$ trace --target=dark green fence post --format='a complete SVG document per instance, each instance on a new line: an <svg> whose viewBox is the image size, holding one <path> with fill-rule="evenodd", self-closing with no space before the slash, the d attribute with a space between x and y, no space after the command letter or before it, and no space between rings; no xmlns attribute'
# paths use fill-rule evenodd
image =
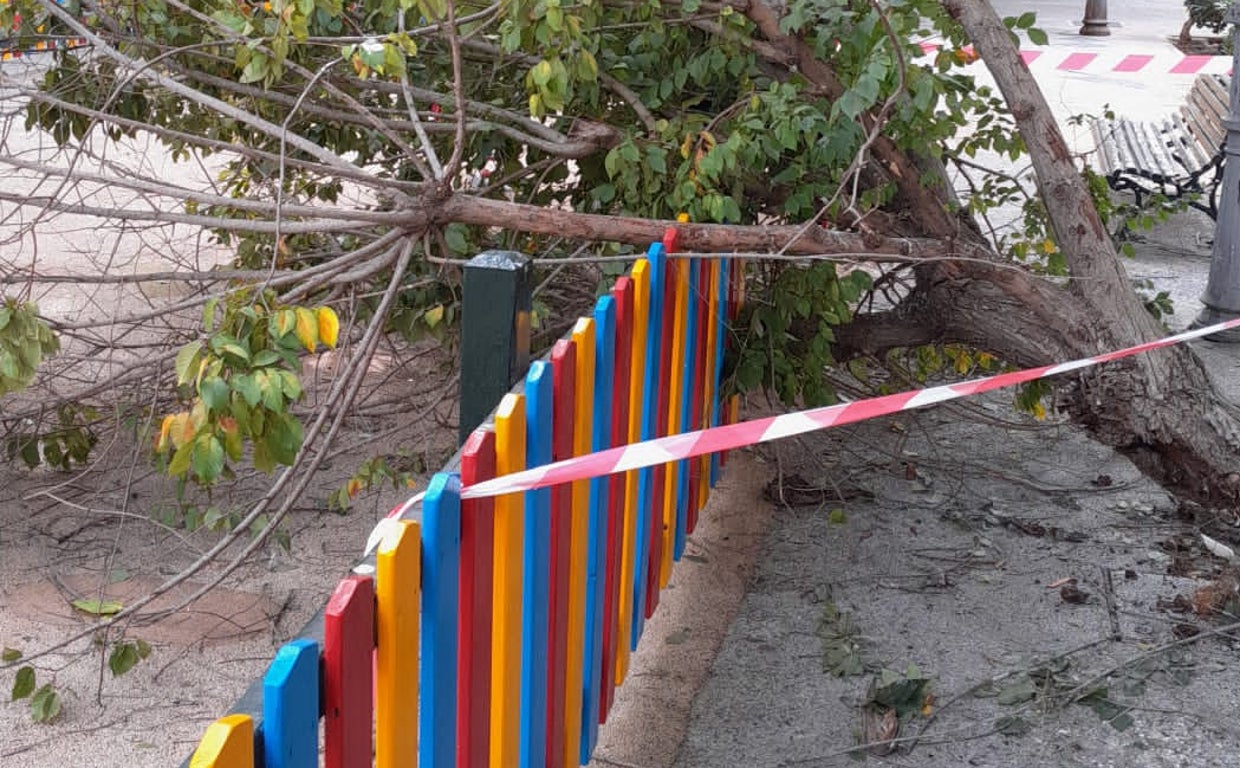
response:
<svg viewBox="0 0 1240 768"><path fill-rule="evenodd" d="M469 260L464 268L462 323L459 443L463 444L471 432L482 423L512 386L524 376L530 361L530 316L532 305L533 263L521 254L509 251L486 251Z"/></svg>

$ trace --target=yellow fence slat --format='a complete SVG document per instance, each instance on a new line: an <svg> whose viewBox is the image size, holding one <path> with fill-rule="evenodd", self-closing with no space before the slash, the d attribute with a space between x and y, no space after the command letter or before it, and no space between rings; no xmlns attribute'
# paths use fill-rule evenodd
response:
<svg viewBox="0 0 1240 768"><path fill-rule="evenodd" d="M235 714L223 717L217 720L208 727L190 761L190 768L254 768L254 731L252 718L247 715Z"/></svg>
<svg viewBox="0 0 1240 768"><path fill-rule="evenodd" d="M376 730L375 755L377 768L415 768L417 757L417 724L420 591L420 527L416 522L402 520L377 548L376 570L377 621Z"/></svg>
<svg viewBox="0 0 1240 768"><path fill-rule="evenodd" d="M524 512L523 494L509 494L495 498L494 510L492 666L490 768L509 768L519 763L519 731L521 652L522 571ZM500 476L525 469L526 448L526 409L524 396L508 393L501 401L495 413L496 455L496 473Z"/></svg>
<svg viewBox="0 0 1240 768"><path fill-rule="evenodd" d="M570 550L568 624L564 740L566 761L576 761L580 747L583 688L585 594L587 579L589 500L589 480L573 483ZM572 337L576 347L576 404L574 424L574 456L591 453L595 356L595 330L593 318L580 318L572 330Z"/></svg>

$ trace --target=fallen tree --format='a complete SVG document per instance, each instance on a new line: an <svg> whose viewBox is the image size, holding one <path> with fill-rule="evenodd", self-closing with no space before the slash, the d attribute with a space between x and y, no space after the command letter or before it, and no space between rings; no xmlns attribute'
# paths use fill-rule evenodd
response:
<svg viewBox="0 0 1240 768"><path fill-rule="evenodd" d="M22 109L9 115L2 165L28 185L3 188L5 243L37 243L41 226L60 217L83 217L103 229L191 239L183 265L147 274L116 270L100 259L93 275L55 273L30 248L0 264L11 298L63 281L97 286L160 280L189 286L180 298L140 311L114 310L86 320L45 315L47 326L103 372L101 381L52 391L69 368L46 362L40 383L53 399L78 402L180 384L181 407L169 402L159 443L172 470L209 486L242 461L245 444L262 452L261 468L292 467L210 554L214 558L258 519L271 531L290 507L275 500L322 459L383 335L436 328L454 299L445 265L487 247L518 246L550 261L583 249L615 257L654 239L683 212L679 247L690 252L747 252L774 265L754 276L756 291L779 291L794 256L868 268L892 303L863 300L827 317L816 304L788 310L790 327L828 342L810 366L789 363L811 340L794 338L777 357L754 351L741 384L773 386L788 399L822 397L822 363L928 344L959 343L1022 367L1061 361L1143 341L1163 332L1134 292L1084 180L1012 39L1014 31L1037 35L1031 14L1002 21L983 0L917 0L908 3L733 0L669 5L515 0L508 2L277 0L270 2L171 0L82 4L81 13L47 0L16 0L0 9L0 26L16 25L11 46L52 34L86 39L89 48L61 53L40 77L6 82ZM1231 501L1240 489L1234 467L1240 423L1189 349L1177 347L1060 382L1059 404L1080 424L1181 496L1209 502ZM200 380L253 374L250 356L270 348L295 375L295 351L335 337L308 324L334 306L345 319L346 365L322 408L273 434L214 414ZM1037 195L975 157L1026 153L1036 170ZM1023 196L1028 218L1022 233L983 231L987 209ZM153 170L142 158L155 148L201 172L192 182ZM1001 99L961 71L973 43L1000 87ZM28 126L54 138L56 151L18 152L16 140ZM1 414L10 433L45 408L18 403ZM185 328L184 311L206 306L205 328ZM819 289L845 279L832 267L813 271ZM253 345L242 359L225 348L245 332ZM108 155L108 144L138 148L129 158ZM970 189L953 192L949 168L969 181ZM295 404L299 385L283 392Z"/></svg>

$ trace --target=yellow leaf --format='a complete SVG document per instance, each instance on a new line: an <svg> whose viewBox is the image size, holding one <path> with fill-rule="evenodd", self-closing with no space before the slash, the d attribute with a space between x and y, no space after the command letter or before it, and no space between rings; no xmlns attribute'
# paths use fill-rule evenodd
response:
<svg viewBox="0 0 1240 768"><path fill-rule="evenodd" d="M424 316L424 320L429 328L434 328L442 321L444 314L444 306L440 304L425 311Z"/></svg>
<svg viewBox="0 0 1240 768"><path fill-rule="evenodd" d="M303 307L299 307L295 309L296 319L295 332L298 339L308 351L314 352L318 339L318 320L313 312Z"/></svg>
<svg viewBox="0 0 1240 768"><path fill-rule="evenodd" d="M1045 239L1041 244L1041 248L1045 254L1049 255L1055 252L1056 248L1055 243L1050 239Z"/></svg>
<svg viewBox="0 0 1240 768"><path fill-rule="evenodd" d="M297 321L297 315L295 311L291 309L282 309L277 312L276 316L277 330L280 336L282 337L295 329Z"/></svg>
<svg viewBox="0 0 1240 768"><path fill-rule="evenodd" d="M172 415L167 415L162 419L160 431L156 441L155 448L156 452L163 452L167 444L173 424L175 423L175 417Z"/></svg>
<svg viewBox="0 0 1240 768"><path fill-rule="evenodd" d="M326 346L334 349L337 345L339 326L339 321L335 312L329 307L323 306L316 310L319 340Z"/></svg>
<svg viewBox="0 0 1240 768"><path fill-rule="evenodd" d="M688 223L690 219L689 214L681 212L677 215L676 219L678 223Z"/></svg>
<svg viewBox="0 0 1240 768"><path fill-rule="evenodd" d="M192 441L197 430L196 426L188 413L182 412L171 417L172 421L169 425L169 432L173 447L178 448L183 445Z"/></svg>

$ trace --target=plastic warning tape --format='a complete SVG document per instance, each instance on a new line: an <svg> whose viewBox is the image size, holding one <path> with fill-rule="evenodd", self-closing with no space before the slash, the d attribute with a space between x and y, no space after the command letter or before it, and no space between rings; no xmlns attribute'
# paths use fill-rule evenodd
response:
<svg viewBox="0 0 1240 768"><path fill-rule="evenodd" d="M1119 350L1069 362L1003 373L981 378L731 424L634 443L517 472L463 487L461 499L490 497L538 489L560 484L655 466L703 455L729 450L852 423L1009 387L1082 369L1186 342L1240 326L1239 318ZM372 533L366 549L368 553L385 536L389 521L402 516L424 497L420 492L392 510Z"/></svg>
<svg viewBox="0 0 1240 768"><path fill-rule="evenodd" d="M1042 49L1022 49L1019 54L1027 66L1069 72L1190 75L1201 74L1228 74L1233 60L1230 55L1191 55L1159 50L1155 53L1126 53L1111 51L1081 51ZM943 49L951 53L962 63L968 64L978 61L979 57L973 46L967 45L957 49L946 48L935 42L924 42L919 45L924 53L932 55Z"/></svg>
<svg viewBox="0 0 1240 768"><path fill-rule="evenodd" d="M569 459L484 481L462 489L462 498L478 498L519 492L667 463L702 455L729 450L918 408L1070 372L1185 342L1240 326L1239 318L1112 352L1064 363L999 374L987 377L747 421L649 440Z"/></svg>

